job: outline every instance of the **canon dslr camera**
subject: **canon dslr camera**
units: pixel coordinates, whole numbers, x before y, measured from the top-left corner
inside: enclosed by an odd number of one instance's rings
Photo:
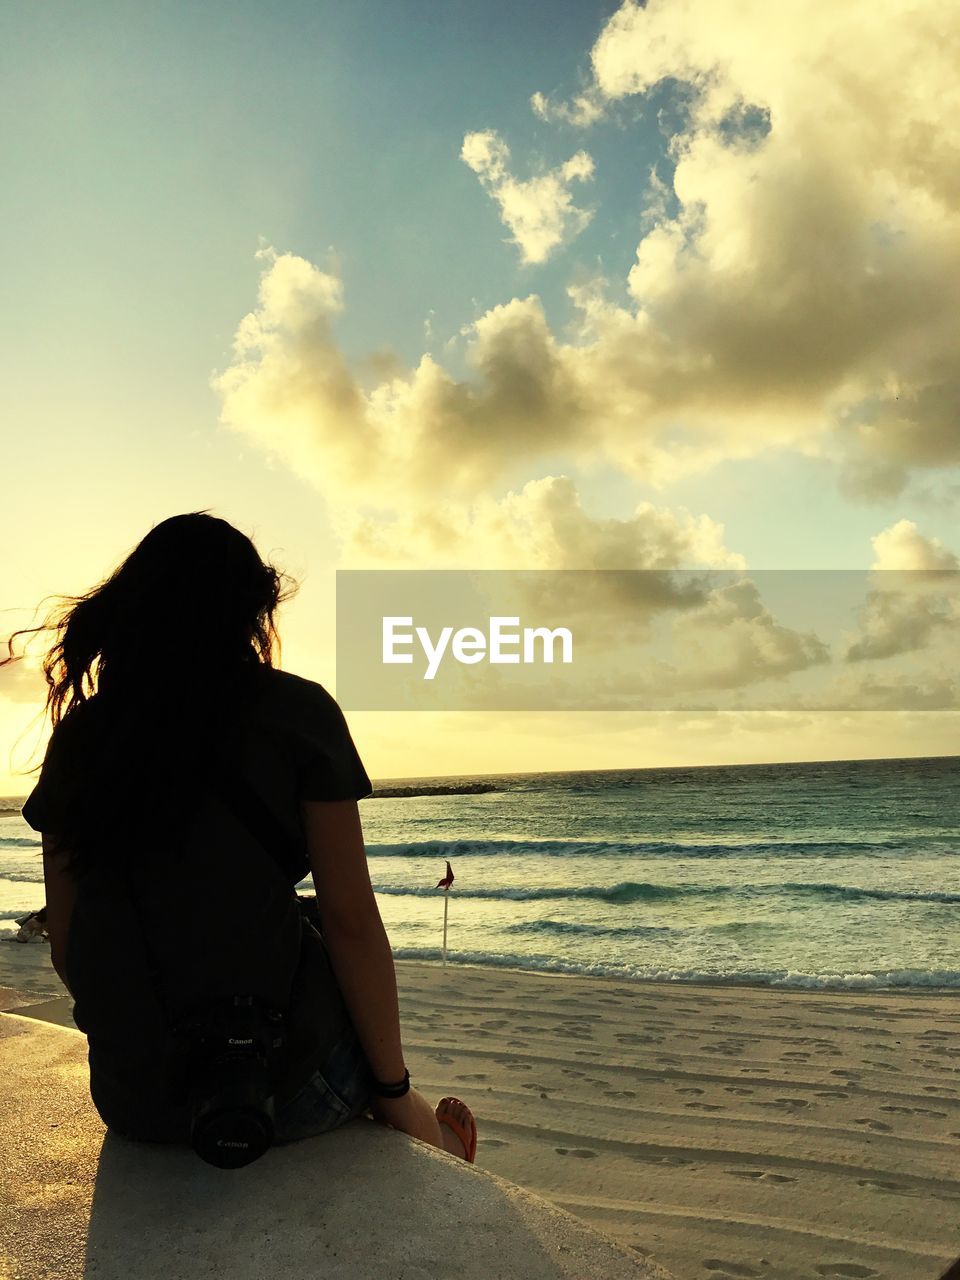
[[[274,1135],[274,1113],[273,1080],[275,1060],[282,1045],[282,1015],[247,996],[234,996],[208,1009],[202,1018],[194,1018],[185,1029],[191,1044],[189,1078],[190,1139],[194,1150],[205,1162],[220,1168],[239,1168],[259,1158],[271,1145]]]

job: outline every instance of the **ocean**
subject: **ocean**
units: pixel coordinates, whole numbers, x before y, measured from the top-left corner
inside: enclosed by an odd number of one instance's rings
[[[437,886],[449,859],[455,878],[448,895],[447,962],[664,981],[716,981],[816,989],[960,987],[960,757],[919,759],[505,775],[501,777],[390,780],[384,787],[405,793],[361,802],[371,878],[396,958],[441,958],[445,891]],[[15,932],[14,918],[44,901],[38,838],[20,819],[17,800],[0,801],[0,935]],[[454,794],[421,794],[444,785]]]

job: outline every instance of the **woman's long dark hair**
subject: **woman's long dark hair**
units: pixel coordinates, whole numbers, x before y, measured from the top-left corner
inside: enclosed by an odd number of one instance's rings
[[[177,823],[193,812],[202,795],[203,777],[230,763],[257,670],[273,664],[279,645],[274,616],[279,603],[293,594],[297,584],[262,559],[250,539],[221,518],[198,512],[172,517],[155,526],[107,579],[84,596],[67,598],[41,626],[15,633],[8,645],[11,662],[15,636],[50,629],[56,636],[42,665],[48,688],[46,708],[54,728],[46,765],[56,778],[60,843],[71,851],[73,868],[80,871],[106,858],[155,852]]]

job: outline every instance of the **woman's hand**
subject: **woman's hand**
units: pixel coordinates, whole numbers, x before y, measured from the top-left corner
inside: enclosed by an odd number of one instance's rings
[[[406,1094],[398,1098],[375,1097],[370,1107],[374,1120],[435,1146],[442,1146],[440,1127],[434,1110],[424,1096],[412,1086]]]

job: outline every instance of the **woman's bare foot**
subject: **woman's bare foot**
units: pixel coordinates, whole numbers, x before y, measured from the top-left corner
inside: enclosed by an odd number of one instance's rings
[[[437,1105],[436,1112],[438,1122],[442,1117],[447,1116],[457,1121],[469,1132],[471,1122],[471,1112],[465,1104],[444,1099]],[[466,1148],[464,1144],[454,1131],[447,1124],[440,1124],[441,1137],[444,1149],[460,1158],[466,1158]]]

